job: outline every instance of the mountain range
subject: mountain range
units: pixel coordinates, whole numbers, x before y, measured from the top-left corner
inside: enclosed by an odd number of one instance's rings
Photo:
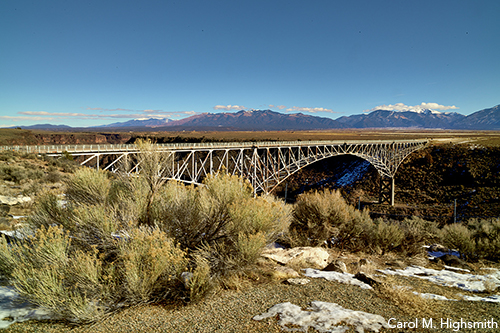
[[[357,129],[366,128],[406,128],[484,130],[500,130],[500,105],[475,112],[467,116],[454,112],[441,112],[433,110],[403,111],[375,110],[368,113],[340,117],[336,119],[307,115],[300,113],[286,114],[269,110],[243,110],[232,113],[204,113],[178,120],[148,118],[150,119],[137,119],[100,126],[91,127],[95,129],[124,129],[137,131],[142,130],[168,131],[189,130],[236,130],[257,131],[264,130],[268,131],[275,130],[311,130],[349,128]],[[69,130],[70,126],[45,124],[22,127],[26,129]]]

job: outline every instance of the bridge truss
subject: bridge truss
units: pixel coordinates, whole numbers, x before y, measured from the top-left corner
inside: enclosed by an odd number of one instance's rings
[[[352,141],[348,142],[328,141],[259,142],[203,143],[175,144],[157,144],[156,149],[170,156],[167,177],[174,180],[200,185],[207,175],[223,172],[244,177],[249,180],[255,192],[270,193],[287,178],[302,168],[323,159],[346,154],[357,156],[368,161],[374,166],[381,176],[379,202],[394,205],[394,177],[399,166],[405,158],[413,152],[424,147],[428,141],[416,140],[407,140],[403,141]],[[49,146],[21,147],[24,152],[46,153],[55,157],[66,152],[81,159],[81,164],[114,172],[118,171],[125,160],[131,167],[127,172],[141,172],[137,157],[140,152],[135,145],[68,145],[64,146]]]

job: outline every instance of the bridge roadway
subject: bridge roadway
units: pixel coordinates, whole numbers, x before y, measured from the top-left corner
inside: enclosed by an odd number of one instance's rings
[[[255,192],[270,193],[289,176],[306,166],[323,159],[344,154],[355,155],[370,162],[377,170],[381,177],[379,202],[394,205],[394,177],[399,166],[407,156],[413,152],[426,146],[426,140],[363,140],[345,141],[297,141],[253,142],[197,143],[155,144],[158,150],[169,155],[168,178],[189,183],[200,184],[208,174],[215,174],[223,171],[231,174],[243,176],[251,182]],[[80,160],[79,164],[116,172],[126,159],[131,168],[125,172],[140,172],[136,156],[140,152],[137,146],[132,144],[102,145],[91,145],[56,145],[34,146],[5,146],[0,148],[26,153],[46,154],[50,156],[61,156],[68,153]]]

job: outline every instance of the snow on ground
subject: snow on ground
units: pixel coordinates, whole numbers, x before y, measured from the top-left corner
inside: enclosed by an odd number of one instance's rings
[[[390,275],[397,275],[413,277],[424,279],[443,286],[456,287],[467,291],[476,292],[483,292],[488,289],[492,289],[493,290],[500,287],[500,270],[491,270],[491,273],[483,275],[479,275],[466,273],[460,273],[446,269],[438,270],[416,266],[408,266],[404,270],[398,269],[392,270],[394,269],[377,270],[380,272]]]
[[[5,328],[16,322],[21,322],[33,319],[40,320],[54,318],[54,317],[50,312],[20,299],[19,293],[15,292],[13,287],[0,286],[0,329]]]
[[[362,179],[368,170],[371,165],[368,161],[362,160],[357,163],[352,163],[355,165],[348,170],[336,181],[335,185],[338,187],[344,187],[352,184],[358,180]]]
[[[487,269],[492,273],[485,275],[462,274],[446,269],[441,271],[417,266],[408,267],[404,270],[377,270],[383,273],[390,275],[396,275],[411,276],[425,279],[440,285],[460,288],[464,290],[475,292],[482,292],[489,288],[495,289],[500,286],[500,271],[496,269]],[[323,271],[309,268],[304,270],[304,275],[313,278],[323,278],[328,280],[346,284],[356,285],[364,289],[372,289],[371,286],[355,278],[353,274],[330,271]],[[479,301],[500,303],[500,295],[496,295],[484,297],[474,296],[458,295],[462,300],[471,301]],[[457,301],[456,299],[449,299],[441,295],[426,293],[420,293],[413,291],[413,293],[427,299]],[[396,288],[411,289],[410,287],[395,286]],[[461,271],[469,271],[467,270],[461,269]]]
[[[353,274],[347,273],[343,273],[331,271],[323,271],[315,269],[308,268],[303,271],[305,271],[304,275],[308,277],[315,278],[325,278],[326,280],[333,281],[346,284],[356,285],[364,289],[373,289],[371,286],[355,278]]]
[[[312,301],[310,307],[303,311],[300,307],[289,302],[277,304],[272,307],[265,313],[252,318],[258,321],[275,316],[279,314],[279,319],[278,324],[288,331],[302,331],[307,332],[309,327],[313,328],[321,332],[343,333],[350,327],[343,325],[338,326],[341,322],[354,327],[357,332],[363,332],[367,330],[378,332],[381,327],[389,328],[387,322],[382,316],[360,311],[356,311],[344,308],[335,303],[331,303],[318,301]],[[299,329],[291,329],[285,325],[297,325],[302,327]]]
[[[460,295],[464,300],[471,301],[479,301],[495,303],[500,303],[500,295],[495,295],[483,297],[477,296]]]

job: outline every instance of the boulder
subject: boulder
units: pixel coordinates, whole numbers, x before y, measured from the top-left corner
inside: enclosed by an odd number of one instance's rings
[[[348,271],[346,265],[343,261],[337,260],[335,260],[322,269],[324,271],[333,271],[341,273],[347,273]]]
[[[442,255],[444,256],[439,257],[439,260],[443,262],[445,265],[463,268],[466,267],[468,267],[465,261],[462,260],[456,256],[448,254]]]
[[[400,260],[393,260],[385,263],[385,265],[392,267],[399,268],[405,268],[406,266],[404,262]]]
[[[276,273],[275,275],[278,277],[282,276],[284,278],[296,278],[300,277],[299,273],[293,269],[288,267],[282,266],[275,266],[274,269]]]
[[[309,283],[310,281],[309,279],[303,278],[290,278],[286,280],[289,283],[287,284],[296,285],[304,285]]]
[[[381,282],[376,279],[371,275],[363,272],[359,272],[353,276],[355,278],[371,286],[372,287],[374,287],[381,284]]]
[[[302,264],[313,266],[321,269],[327,266],[329,257],[329,253],[325,249],[317,247],[297,247],[299,248],[283,249],[278,248],[266,249],[263,251],[262,256],[273,260],[284,265],[291,263],[304,263]]]
[[[447,248],[442,245],[438,244],[433,244],[429,246],[428,251],[435,252],[445,252],[450,251]]]
[[[29,202],[32,200],[29,196],[23,196],[21,195],[17,197],[12,197],[0,195],[0,204],[10,205],[9,206],[15,205],[20,203]]]
[[[363,258],[359,260],[359,265],[362,266],[367,265],[372,263],[367,259]]]

